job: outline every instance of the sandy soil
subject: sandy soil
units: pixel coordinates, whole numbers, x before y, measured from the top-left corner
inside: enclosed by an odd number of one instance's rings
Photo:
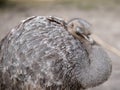
[[[42,15],[48,16],[49,14],[50,16],[52,15],[61,17],[67,20],[74,17],[80,17],[85,19],[91,23],[93,27],[92,28],[93,33],[100,37],[103,40],[107,43],[117,48],[118,49],[120,49],[120,30],[120,12],[119,14],[118,10],[106,10],[102,9],[96,10],[82,10],[74,8],[65,8],[59,7],[61,8],[56,8],[50,7],[49,9],[45,8],[35,7],[37,8],[21,8],[13,9],[15,8],[9,9],[0,10],[0,39],[1,39],[14,27],[23,19],[24,19],[27,17],[35,15],[35,16]],[[95,88],[89,89],[92,90],[120,90],[120,57],[107,50],[108,53],[111,58],[113,66],[113,71],[111,76],[109,80],[103,84]]]

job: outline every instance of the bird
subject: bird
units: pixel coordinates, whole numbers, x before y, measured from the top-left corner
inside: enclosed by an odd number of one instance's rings
[[[111,61],[109,57],[106,52],[89,37],[91,34],[87,26],[87,22],[81,19],[73,19],[68,22],[60,18],[53,16],[33,16],[24,20],[18,25],[9,32],[0,42],[0,90],[84,90],[91,87],[94,87],[101,84],[106,81],[110,77],[112,69],[112,66]],[[78,24],[75,23],[77,20]]]

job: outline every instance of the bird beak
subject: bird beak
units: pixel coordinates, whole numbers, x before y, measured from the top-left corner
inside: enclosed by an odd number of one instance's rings
[[[92,44],[94,41],[90,36],[91,35],[86,35],[82,34],[83,37]]]

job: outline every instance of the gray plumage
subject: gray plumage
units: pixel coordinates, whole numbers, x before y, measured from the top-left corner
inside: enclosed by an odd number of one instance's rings
[[[79,40],[76,38],[68,31],[69,27],[65,21],[58,18],[41,16],[34,16],[24,21],[10,32],[0,43],[0,90],[80,90],[96,86],[106,81],[110,75],[111,73],[111,64],[110,60],[108,56],[102,48],[96,44],[91,46],[91,43],[90,46],[90,51],[89,53],[86,49],[87,47],[83,44],[82,40]]]

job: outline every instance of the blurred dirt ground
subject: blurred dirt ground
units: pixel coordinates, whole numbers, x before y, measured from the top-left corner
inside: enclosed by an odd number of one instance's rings
[[[14,27],[20,23],[20,21],[30,16],[39,16],[37,15],[44,16],[42,15],[49,16],[56,16],[64,18],[65,20],[69,20],[70,18],[79,17],[84,19],[88,21],[92,24],[92,32],[102,39],[104,41],[114,47],[120,50],[120,13],[118,7],[114,9],[113,8],[109,8],[105,9],[104,6],[99,8],[91,8],[89,9],[85,7],[85,9],[81,9],[77,7],[71,7],[66,5],[62,6],[62,5],[51,4],[47,3],[47,8],[42,2],[41,5],[36,5],[30,6],[27,4],[25,4],[29,6],[19,5],[11,6],[9,7],[0,9],[0,39],[1,39]],[[106,50],[111,58],[113,66],[113,71],[111,76],[109,80],[103,84],[97,87],[88,90],[120,90],[120,57],[116,55],[108,50]]]

